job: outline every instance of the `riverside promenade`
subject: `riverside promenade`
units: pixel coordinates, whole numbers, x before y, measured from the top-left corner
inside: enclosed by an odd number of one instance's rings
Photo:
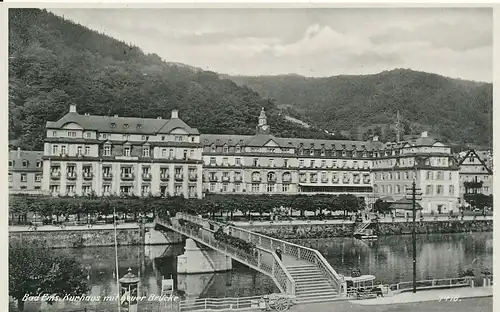
[[[475,288],[465,287],[459,288],[419,291],[414,294],[411,292],[404,292],[388,297],[360,300],[341,300],[334,302],[312,303],[299,304],[290,308],[289,312],[332,312],[336,311],[347,312],[472,312],[493,312],[493,287],[479,287]],[[261,310],[256,309],[248,311],[256,312]]]

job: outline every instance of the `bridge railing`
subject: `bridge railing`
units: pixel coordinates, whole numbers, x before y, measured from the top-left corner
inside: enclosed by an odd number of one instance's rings
[[[436,279],[428,280],[422,280],[416,281],[416,288],[419,289],[446,288],[451,287],[471,286],[471,277],[459,277],[457,278]],[[401,291],[408,290],[413,288],[413,281],[403,282],[389,285],[389,289],[392,291]]]
[[[230,298],[201,298],[190,300],[184,300],[180,302],[180,311],[184,312],[191,311],[223,310],[239,310],[256,309],[255,304],[262,298],[258,296],[252,297]]]
[[[301,260],[303,260],[315,265],[324,275],[337,290],[339,294],[344,294],[346,290],[344,280],[331,266],[321,253],[317,250],[309,248],[257,233],[233,226],[228,226],[230,233],[234,236],[255,244],[257,247],[274,252],[277,248],[281,248],[282,254],[291,256]],[[179,212],[176,216],[176,218],[182,218],[201,225],[206,224],[208,220],[195,216]],[[212,220],[208,222],[218,226],[227,226],[223,224]]]
[[[182,226],[176,219],[171,219],[170,222],[165,222],[164,226],[168,227],[186,236],[201,242],[215,250],[223,253],[238,261],[247,265],[252,268],[264,273],[272,278],[281,292],[291,295],[295,295],[295,281],[279,259],[276,253],[262,248],[258,246],[250,253],[238,248],[236,248],[228,244],[219,242],[214,236],[215,231],[205,228],[199,230],[195,230],[186,226]],[[183,216],[184,219],[195,222],[187,216]]]

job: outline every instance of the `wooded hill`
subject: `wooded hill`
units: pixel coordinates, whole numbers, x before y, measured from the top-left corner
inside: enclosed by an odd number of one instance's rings
[[[344,75],[325,78],[311,78],[293,75],[249,77],[241,76],[226,76],[240,85],[245,85],[267,98],[275,100],[278,106],[294,108],[301,115],[304,121],[313,123],[320,128],[330,131],[349,130],[354,136],[361,128],[362,136],[373,125],[381,125],[387,128],[389,139],[394,139],[396,133],[389,129],[389,124],[395,125],[398,109],[407,134],[416,133],[426,130],[439,135],[449,142],[462,143],[474,143],[484,146],[491,146],[493,134],[492,127],[492,84],[450,78],[434,74],[403,69],[396,69],[372,75]]]
[[[172,109],[177,108],[182,119],[191,126],[197,128],[203,133],[240,134],[254,134],[260,110],[264,106],[274,135],[284,137],[327,138],[332,137],[316,129],[307,129],[285,120],[273,101],[264,99],[249,87],[241,87],[229,80],[219,78],[218,74],[179,64],[165,62],[156,54],[145,55],[139,48],[109,37],[59,17],[44,10],[34,9],[9,9],[9,139],[18,141],[20,147],[27,150],[39,150],[43,148],[45,121],[55,121],[67,113],[70,104],[76,104],[79,112],[100,115],[112,115],[155,118],[159,116],[168,118]]]

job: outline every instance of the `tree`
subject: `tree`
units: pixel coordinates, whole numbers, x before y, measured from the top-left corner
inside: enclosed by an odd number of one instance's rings
[[[75,259],[60,253],[56,253],[47,246],[45,242],[37,241],[20,240],[9,243],[9,295],[17,300],[19,312],[24,310],[24,301],[22,300],[25,295],[32,296],[36,296],[42,294],[58,296],[62,298],[66,295],[81,295],[86,293],[89,289],[86,279],[86,274],[83,268]],[[49,300],[48,303],[53,302]]]

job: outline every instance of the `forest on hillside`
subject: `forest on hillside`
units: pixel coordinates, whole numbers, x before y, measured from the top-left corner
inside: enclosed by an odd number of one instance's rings
[[[423,131],[434,133],[448,142],[459,143],[471,143],[491,147],[493,135],[492,121],[492,84],[448,78],[439,75],[405,69],[396,69],[377,74],[352,76],[345,75],[323,78],[311,78],[293,75],[249,77],[241,76],[226,76],[242,86],[248,86],[266,98],[274,100],[278,106],[295,109],[307,121],[312,122],[319,127],[331,131],[349,130],[352,134],[362,131],[361,136],[366,137],[372,132],[385,132],[387,141],[395,138],[395,131],[390,127],[395,125],[397,112],[400,111],[402,127],[406,134],[414,134]]]
[[[144,54],[139,48],[91,30],[43,10],[35,9],[9,9],[9,140],[16,140],[21,148],[28,150],[38,150],[43,148],[45,121],[55,121],[67,113],[70,104],[76,104],[80,113],[155,118],[159,116],[168,118],[172,109],[177,108],[182,119],[191,126],[199,129],[201,133],[242,134],[254,134],[260,110],[264,106],[274,135],[283,137],[328,138],[332,137],[314,128],[308,129],[287,121],[272,100],[264,99],[256,92],[245,86],[239,86],[230,80],[219,78],[218,74],[163,61],[157,54]]]

